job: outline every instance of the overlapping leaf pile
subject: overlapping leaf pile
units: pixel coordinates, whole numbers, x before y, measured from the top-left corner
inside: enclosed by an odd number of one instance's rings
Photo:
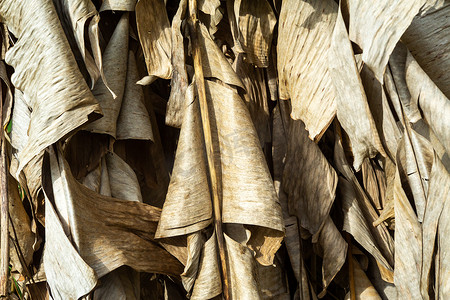
[[[2,154],[7,163],[2,173],[2,205],[9,205],[9,225],[2,222],[2,239],[9,237],[10,247],[1,249],[1,259],[9,259],[8,281],[2,281],[2,293],[25,299],[365,299],[450,299],[450,175],[450,2],[442,0],[399,1],[327,0],[136,0],[43,0],[27,1],[5,0],[0,2],[0,19],[3,24],[0,70],[2,100]]]

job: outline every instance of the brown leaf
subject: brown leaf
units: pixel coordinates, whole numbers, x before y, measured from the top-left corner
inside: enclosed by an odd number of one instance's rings
[[[166,79],[171,78],[172,74],[171,56],[172,40],[169,20],[168,19],[167,12],[163,0],[139,0],[136,6],[136,20],[139,37],[144,53],[148,75],[152,75]]]

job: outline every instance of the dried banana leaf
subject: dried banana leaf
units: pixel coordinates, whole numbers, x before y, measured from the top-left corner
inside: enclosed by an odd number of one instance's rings
[[[116,137],[118,140],[123,139],[132,139],[149,140],[153,141],[153,130],[148,112],[144,102],[144,96],[141,85],[136,84],[139,78],[134,52],[130,51],[128,57],[128,63],[124,94],[119,115],[117,121]]]
[[[46,229],[46,237],[56,234],[52,230],[62,232],[70,237],[72,241],[66,238],[67,243],[74,247],[82,258],[95,272],[96,276],[100,277],[123,265],[127,265],[138,271],[152,272],[176,275],[182,273],[182,265],[173,257],[155,243],[153,239],[160,213],[160,209],[135,201],[122,200],[101,195],[85,187],[76,181],[70,173],[70,170],[58,150],[57,154],[51,152],[44,157],[43,186],[47,199],[46,206],[51,207],[50,216],[58,219],[52,221],[54,224]],[[64,258],[61,252],[49,252],[46,260],[58,264],[62,264]],[[68,280],[62,276],[57,276],[52,282],[59,291],[64,280]],[[82,276],[83,273],[70,273],[74,276]],[[55,247],[59,246],[59,240],[55,240]],[[57,275],[59,269],[53,268]],[[58,211],[53,211],[53,204]]]
[[[187,6],[187,0],[181,0],[177,12],[172,20],[171,31],[172,42],[171,57],[172,70],[171,85],[171,90],[165,114],[165,121],[167,125],[180,128],[182,123],[186,104],[185,101],[185,96],[188,85],[188,78],[185,63],[185,56],[183,36],[181,32],[181,27],[183,19],[185,18]],[[207,4],[209,1],[205,1]]]
[[[99,117],[100,113],[100,108],[79,71],[60,23],[53,3],[49,0],[41,0],[30,3],[18,3],[14,1],[3,1],[0,5],[0,11],[1,19],[18,39],[14,46],[7,51],[6,62],[14,68],[15,72],[11,80],[15,87],[24,93],[32,110],[27,143],[18,156],[20,163],[16,172],[21,171],[26,164],[48,146],[69,135],[87,122]],[[30,52],[33,47],[40,50]]]
[[[279,82],[279,99],[291,99],[292,105],[292,111],[291,115],[293,119],[299,119],[303,121],[311,139],[318,141],[331,122],[336,112],[335,94],[328,68],[328,58],[330,50],[331,38],[336,18],[337,6],[334,1],[290,0],[283,1],[279,20],[277,56],[277,62]]]
[[[297,216],[301,226],[309,231],[311,235],[317,234],[328,217],[331,207],[334,201],[338,178],[336,173],[327,160],[317,145],[308,138],[308,134],[302,121],[298,120],[297,121],[291,120],[288,137],[286,160],[283,176],[282,186],[288,196],[289,210],[290,214]]]
[[[99,11],[101,12],[109,10],[116,11],[127,11],[131,12],[135,11],[136,1],[137,0],[103,0],[102,3],[101,7]]]
[[[340,8],[338,15],[332,37],[331,46],[328,57],[330,75],[336,91],[337,117],[343,128],[349,136],[354,157],[353,166],[358,172],[365,157],[374,157],[378,152],[385,156],[384,150],[380,140],[374,120],[370,111],[366,96],[356,64],[351,44],[346,29]]]
[[[446,2],[445,6],[425,16],[416,16],[413,20],[411,24],[402,36],[402,40],[408,48],[421,67],[433,81],[440,90],[449,98],[450,96],[450,77],[447,71],[450,67],[450,28],[449,23],[450,7],[450,3]]]
[[[136,20],[139,37],[146,61],[148,75],[151,75],[166,79],[171,78],[172,74],[171,54],[172,48],[172,42],[171,31],[166,9],[163,0],[139,0],[136,6]]]
[[[346,0],[347,9],[348,17],[349,39],[360,46],[363,51],[362,59],[374,73],[375,76],[382,84],[383,80],[383,75],[390,56],[394,48],[402,35],[411,23],[415,15],[417,15],[425,2],[425,0],[415,1],[411,3],[410,1],[397,1],[393,3],[387,0],[377,1]]]
[[[264,75],[264,70],[260,68],[255,68],[244,60],[243,54],[238,54],[233,64],[233,67],[244,85],[246,92],[243,97],[248,109],[262,146],[267,142],[270,142],[271,138],[269,123],[269,111],[268,98],[266,88],[266,81]]]
[[[231,65],[215,42],[212,39],[206,27],[200,23],[201,33],[199,40],[204,78],[216,78],[227,84],[234,86],[239,87],[245,90],[245,88],[241,80],[234,71]]]
[[[353,260],[353,269],[355,281],[355,299],[381,300],[382,299],[372,284],[356,259],[352,258]],[[350,292],[346,294],[344,299],[347,300],[351,299]]]
[[[421,226],[414,211],[409,202],[403,190],[398,171],[396,174],[394,192],[396,229],[395,230],[395,258],[394,281],[396,287],[400,298],[411,299],[422,299],[420,288],[421,288],[420,276],[422,267],[422,233]],[[401,151],[401,145],[398,150]]]
[[[111,94],[103,81],[99,81],[93,90],[93,94],[99,102],[103,112],[103,117],[82,129],[96,133],[107,134],[115,138],[117,133],[117,121],[120,111],[125,89],[125,84],[127,76],[129,27],[129,17],[128,13],[124,13],[120,19],[108,44],[103,55],[103,66],[106,79],[112,90],[117,97],[116,98]]]
[[[234,2],[234,12],[239,30],[239,41],[246,55],[246,58],[248,62],[260,68],[268,67],[270,48],[272,42],[273,32],[276,22],[276,18],[269,3],[265,0],[255,2],[250,0],[239,0]]]

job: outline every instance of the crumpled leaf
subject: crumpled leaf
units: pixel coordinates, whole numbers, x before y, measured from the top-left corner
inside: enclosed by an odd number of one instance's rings
[[[406,82],[412,98],[411,100],[417,104],[423,115],[423,119],[428,123],[449,155],[450,153],[450,131],[447,129],[450,128],[450,120],[448,117],[450,114],[450,101],[421,68],[408,51],[406,62]]]
[[[91,78],[91,89],[101,75],[103,80],[105,80],[101,64],[97,64],[95,60],[86,48],[85,43],[85,25],[89,26],[90,41],[93,49],[99,47],[99,36],[94,34],[97,32],[92,28],[96,26],[100,17],[93,3],[89,0],[59,0],[54,2],[57,8],[61,10],[64,17],[62,21],[63,25],[67,20],[78,48],[87,70]],[[101,61],[101,53],[99,58]]]
[[[378,134],[385,150],[390,159],[395,160],[395,156],[398,143],[401,137],[401,133],[398,127],[394,116],[389,105],[386,94],[380,82],[374,76],[371,70],[364,64],[360,74],[371,113],[373,117]]]
[[[172,174],[166,198],[156,234],[156,237],[165,237],[181,235],[192,233],[205,228],[212,222],[212,204],[208,185],[207,172],[206,157],[203,151],[204,145],[202,134],[200,114],[198,103],[194,102],[187,107],[181,130]],[[192,91],[193,98],[193,84],[187,89]],[[186,212],[181,215],[179,211]]]
[[[331,36],[336,18],[337,6],[334,1],[289,0],[291,1],[283,1],[279,19],[277,58],[277,62],[279,81],[279,99],[291,99],[292,105],[291,118],[300,119],[304,122],[310,138],[318,141],[331,122],[336,112],[335,94],[328,69],[328,58],[330,50]]]
[[[361,210],[373,237],[378,245],[378,249],[389,264],[389,266],[383,266],[385,269],[381,269],[379,264],[381,274],[384,280],[391,282],[392,280],[392,273],[394,262],[394,241],[388,230],[384,224],[380,224],[375,227],[374,225],[370,226],[372,224],[377,220],[378,214],[361,186],[347,161],[343,150],[341,138],[336,134],[334,153],[334,160],[338,171],[351,183]]]
[[[6,62],[14,68],[15,72],[10,80],[15,87],[23,92],[28,100],[28,104],[32,111],[28,134],[29,138],[27,143],[18,155],[19,165],[16,172],[20,172],[29,161],[47,147],[60,139],[69,135],[82,125],[99,117],[100,113],[100,108],[79,71],[60,23],[53,3],[48,0],[41,0],[27,3],[12,1],[3,1],[0,5],[0,14],[3,22],[18,39],[14,46],[7,51]],[[39,51],[29,52],[31,48],[39,49]]]
[[[234,12],[239,30],[239,41],[246,55],[248,62],[260,68],[268,67],[270,46],[272,42],[273,31],[276,23],[276,18],[269,3],[265,0],[259,1],[243,0],[239,0],[234,2]]]
[[[337,117],[343,128],[349,136],[351,143],[354,159],[353,166],[358,172],[365,157],[373,157],[378,153],[386,155],[382,146],[373,117],[372,117],[356,64],[351,44],[346,29],[341,10],[339,8],[336,24],[332,35],[331,48],[329,52],[328,59],[330,75],[336,91]]]
[[[139,37],[145,57],[148,75],[153,75],[161,78],[168,79],[172,76],[171,52],[172,46],[172,42],[171,31],[166,9],[163,0],[139,0],[136,6],[136,20]]]
[[[422,232],[420,224],[402,188],[398,171],[397,170],[395,181],[394,193],[396,226],[395,227],[395,259],[394,282],[400,297],[410,299],[421,299],[420,284],[420,277],[422,265]],[[401,151],[400,146],[398,151]]]

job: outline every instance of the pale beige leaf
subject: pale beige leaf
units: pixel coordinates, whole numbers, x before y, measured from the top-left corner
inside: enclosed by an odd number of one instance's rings
[[[194,284],[198,274],[199,270],[199,261],[205,241],[203,233],[199,231],[187,235],[187,251],[188,255],[186,264],[185,265],[184,271],[181,275],[183,286],[188,293],[189,294]]]
[[[58,10],[61,9],[64,16],[63,23],[67,20],[70,24],[70,29],[73,33],[77,45],[85,64],[87,70],[91,78],[91,87],[93,87],[95,83],[100,76],[100,70],[95,63],[94,59],[88,51],[86,51],[85,40],[85,25],[91,26],[91,21],[95,20],[100,17],[95,7],[91,0],[59,0],[54,2]],[[99,45],[93,45],[93,49]]]
[[[103,0],[102,3],[102,7],[101,5],[100,12],[102,12],[107,10],[118,11],[128,11],[133,12],[135,9],[136,4],[136,0]]]
[[[216,78],[227,84],[245,89],[245,88],[240,79],[234,71],[232,67],[220,49],[212,39],[206,27],[200,23],[201,32],[200,39],[200,47],[202,63],[203,70],[205,79],[211,77]]]
[[[336,90],[337,117],[343,128],[350,138],[354,159],[353,166],[358,172],[365,157],[373,157],[378,153],[386,155],[377,132],[376,126],[370,110],[366,96],[355,60],[352,47],[347,33],[341,10],[339,11],[332,37],[331,46],[328,56],[329,69],[332,81]]]
[[[289,211],[291,215],[297,216],[300,226],[308,230],[312,236],[317,234],[327,218],[334,200],[338,178],[336,173],[327,160],[317,145],[308,138],[308,134],[302,121],[298,121],[290,120],[290,124],[288,138],[286,160],[282,184],[284,190],[288,195]]]
[[[449,24],[450,8],[450,3],[446,2],[445,6],[425,16],[416,16],[413,20],[411,24],[402,36],[402,40],[408,48],[421,67],[445,95],[448,99],[450,96],[450,77],[447,71],[450,67],[450,28]]]
[[[398,127],[394,116],[389,105],[386,94],[380,82],[374,76],[371,70],[364,64],[360,73],[362,84],[363,84],[370,110],[373,116],[376,128],[384,148],[390,159],[394,161],[398,143],[401,137],[401,133]]]
[[[387,269],[392,272],[393,268],[380,251],[378,243],[373,236],[371,231],[372,223],[367,221],[363,211],[360,207],[360,205],[357,199],[351,183],[345,179],[340,178],[339,183],[339,195],[342,201],[342,208],[344,217],[343,226],[343,230],[351,234],[356,241],[380,263]]]
[[[442,233],[448,232],[445,223],[448,216],[448,204],[450,197],[449,193],[450,189],[450,178],[449,174],[435,153],[429,180],[430,184],[428,189],[426,209],[422,226],[423,232],[422,266],[421,281],[421,290],[423,295],[428,294],[431,287],[429,285],[432,277],[431,270],[433,259],[433,254],[435,247],[436,236],[439,234],[438,243],[442,243],[441,238]],[[439,287],[439,291],[444,292],[440,295],[449,295],[449,291],[447,285],[448,281],[435,282]],[[436,256],[434,259],[441,261],[443,267],[448,267],[445,258],[445,252],[440,252],[441,257]],[[445,273],[441,275],[445,277]]]
[[[50,200],[46,197],[45,203],[46,215],[46,245],[44,250],[43,259],[46,277],[52,295],[55,300],[72,299],[77,299],[89,293],[97,284],[97,276],[95,272],[79,255],[66,235],[61,224],[58,216]],[[64,259],[61,259],[61,253],[64,253]]]
[[[394,281],[400,298],[407,299],[422,299],[420,288],[420,280],[422,265],[422,233],[421,226],[403,190],[398,171],[396,174],[394,192],[396,226],[395,227],[395,258]],[[399,146],[400,152],[403,146]]]
[[[433,158],[433,149],[429,142],[414,130],[407,127],[404,134],[403,139],[400,144],[403,148],[398,150],[397,157],[397,165],[401,178],[403,184],[409,186],[405,193],[413,199],[419,223],[423,221],[427,199],[426,195],[429,187],[429,180]],[[403,181],[409,182],[407,184]]]
[[[335,94],[328,69],[328,58],[330,50],[331,38],[336,18],[337,6],[334,1],[290,0],[283,1],[279,19],[277,59],[279,82],[279,99],[292,99],[292,111],[291,115],[293,119],[300,119],[304,122],[310,138],[318,140],[332,121],[336,112]]]
[[[222,292],[222,282],[221,277],[220,268],[218,264],[218,255],[216,238],[216,234],[214,231],[210,238],[204,243],[201,254],[198,269],[198,274],[194,284],[191,296],[191,300],[197,300],[210,299],[218,295]]]
[[[450,100],[441,91],[422,69],[409,52],[406,59],[406,80],[413,102],[417,103],[419,108],[423,115],[424,120],[429,124],[448,154],[450,154]]]
[[[198,101],[194,101],[186,109],[178,143],[174,165],[170,182],[157,230],[156,237],[168,237],[192,233],[199,230],[203,229],[212,222],[212,205],[208,183],[207,172],[206,157],[204,153],[204,145]],[[193,89],[194,85],[190,85],[189,89]]]
[[[48,0],[40,0],[29,3],[10,1],[3,1],[0,5],[0,11],[1,19],[18,40],[8,51],[6,55],[6,62],[14,68],[15,72],[11,79],[15,87],[23,92],[29,100],[28,105],[32,110],[27,143],[18,155],[20,163],[17,169],[19,173],[27,163],[49,145],[72,133],[83,124],[98,117],[100,112],[98,104],[77,67],[77,65],[61,26],[53,3]],[[40,50],[30,52],[32,48]]]
[[[268,67],[269,61],[269,53],[273,35],[273,31],[276,23],[276,18],[269,3],[265,0],[258,1],[244,0],[237,0],[234,6],[235,10],[234,13],[237,19],[237,24],[239,28],[239,40],[248,61],[250,63],[260,68]]]
[[[132,51],[130,51],[128,57],[128,63],[125,87],[120,112],[117,121],[117,126],[116,139],[130,139],[153,140],[153,131],[149,115],[144,103],[144,95],[141,86],[136,84],[139,78],[136,63],[135,57]]]
[[[109,151],[105,156],[105,162],[107,169],[109,180],[111,195],[112,197],[125,200],[143,202],[139,184],[138,180],[135,173],[130,166],[117,155]]]
[[[220,154],[223,204],[223,222],[253,225],[270,228],[282,232],[283,228],[280,205],[276,196],[271,177],[263,154],[260,147],[258,138],[245,104],[235,91],[223,85],[210,81],[206,81],[206,95],[211,101],[210,113],[215,119],[220,149]]]
[[[450,222],[448,217],[450,214],[450,205],[447,196],[443,210],[439,219],[438,232],[438,245],[436,259],[438,263],[435,265],[437,266],[436,275],[437,284],[435,289],[439,299],[447,299],[450,295],[450,287],[448,283],[450,282],[450,267],[449,263],[450,259],[448,251],[450,247],[450,239],[448,238],[448,234],[450,231]],[[446,185],[448,186],[448,180]]]
[[[355,293],[356,291],[355,298],[357,300],[380,300],[382,299],[372,284],[356,259],[352,258],[353,260],[353,269],[355,281]],[[349,300],[351,299],[350,292],[348,292],[344,299]]]
[[[260,292],[257,277],[256,262],[250,250],[250,249],[235,241],[226,234],[224,234],[225,245],[227,254],[229,271],[229,276],[231,295],[230,295],[232,299],[260,299]]]
[[[161,78],[168,79],[172,76],[171,54],[172,42],[171,31],[166,9],[163,0],[139,0],[136,6],[136,20],[139,37],[144,53],[148,75],[153,75]]]
[[[105,77],[112,90],[117,95],[117,99],[111,94],[103,81],[99,81],[94,88],[93,93],[96,98],[99,102],[103,112],[103,117],[82,129],[96,133],[107,134],[115,138],[116,134],[117,119],[119,115],[124,93],[127,73],[128,48],[129,30],[129,17],[128,13],[124,13],[120,19],[108,44],[103,55],[103,64]]]
[[[368,198],[365,192],[359,183],[349,164],[346,160],[340,137],[336,135],[334,154],[334,158],[337,169],[351,184],[360,208],[361,209],[366,223],[371,233],[377,244],[378,249],[389,264],[389,266],[386,266],[387,271],[383,278],[384,280],[389,281],[392,276],[385,276],[388,275],[392,275],[392,267],[394,264],[394,241],[388,230],[384,224],[380,224],[377,226],[371,225],[377,220],[378,215],[370,200]]]
[[[220,5],[220,0],[199,0],[197,6],[198,4],[198,9],[206,14],[213,15],[217,12],[216,11]]]
[[[381,82],[383,82],[383,75],[390,56],[394,48],[402,35],[408,27],[425,2],[425,0],[414,1],[402,0],[393,2],[388,0],[373,1],[355,0],[347,0],[349,20],[348,19],[350,40],[359,45],[363,51],[362,59],[374,73],[375,77]]]

